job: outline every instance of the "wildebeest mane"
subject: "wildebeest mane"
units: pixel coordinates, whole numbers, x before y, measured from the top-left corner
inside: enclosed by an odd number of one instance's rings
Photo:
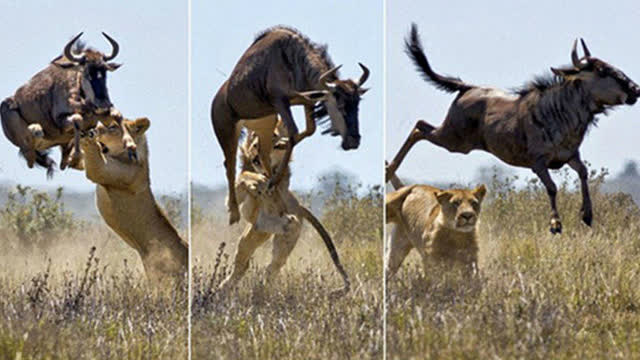
[[[298,30],[292,27],[282,25],[278,25],[260,32],[255,38],[253,44],[254,44],[268,35],[274,32],[280,31],[290,33],[291,36],[282,39],[281,45],[286,58],[293,70],[301,70],[307,81],[316,83],[321,74],[335,66],[328,53],[328,46],[325,44],[319,44],[312,41]],[[331,81],[336,80],[339,75],[336,71],[333,76],[327,80]],[[310,89],[300,89],[304,91]]]
[[[561,85],[564,81],[564,79],[551,73],[546,73],[539,75],[535,76],[533,79],[522,86],[518,88],[513,89],[514,93],[521,96],[525,96],[534,91],[537,91],[541,93],[547,90],[552,88],[557,85]]]

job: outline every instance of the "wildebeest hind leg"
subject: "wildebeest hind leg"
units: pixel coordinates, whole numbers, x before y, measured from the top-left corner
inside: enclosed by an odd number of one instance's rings
[[[568,162],[569,166],[577,172],[580,179],[581,185],[582,199],[581,214],[583,222],[590,227],[592,224],[592,206],[588,186],[588,170],[580,158],[580,154],[577,154]]]
[[[223,151],[225,159],[224,162],[226,173],[228,189],[227,209],[229,213],[229,224],[234,224],[240,220],[240,214],[235,189],[236,159],[238,143],[240,133],[237,121],[232,115],[229,109],[224,104],[220,105],[217,96],[212,107],[211,117],[214,130],[218,141]]]
[[[546,188],[549,198],[552,210],[550,224],[550,230],[552,234],[561,233],[562,231],[562,226],[559,215],[557,210],[556,201],[557,188],[550,175],[548,169],[544,164],[544,162],[540,161],[532,168],[534,173],[538,176]]]
[[[411,148],[420,140],[428,140],[434,143],[434,138],[432,134],[435,128],[423,120],[419,120],[412,130],[409,136],[391,162],[386,167],[385,183],[391,179]]]

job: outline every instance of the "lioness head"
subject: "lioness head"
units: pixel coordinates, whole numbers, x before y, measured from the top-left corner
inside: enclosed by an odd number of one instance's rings
[[[463,232],[470,232],[474,230],[476,225],[481,208],[481,203],[486,193],[486,187],[482,185],[473,190],[463,189],[440,190],[436,195],[438,201],[441,207],[441,212],[442,216],[440,218],[442,225],[455,230]]]
[[[259,157],[259,139],[253,131],[249,130],[244,142],[240,148],[240,158],[243,171],[250,171],[262,174],[266,174],[267,173]],[[287,147],[286,130],[282,121],[279,118],[273,137],[273,148],[270,154],[271,167],[276,168],[283,160]]]
[[[100,121],[94,130],[94,135],[96,140],[100,145],[103,153],[115,157],[127,153],[128,151],[123,141],[124,134],[120,126],[114,121],[107,125],[105,125]],[[145,117],[133,120],[123,119],[124,126],[125,126],[134,140],[135,143],[138,143],[142,136],[150,126],[150,120]]]

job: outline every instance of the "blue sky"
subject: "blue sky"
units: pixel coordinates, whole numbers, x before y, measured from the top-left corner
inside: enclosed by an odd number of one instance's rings
[[[149,116],[152,124],[147,136],[150,144],[152,187],[159,192],[186,191],[187,177],[187,33],[187,1],[160,2],[148,0],[138,1],[109,1],[93,2],[73,0],[63,1],[5,1],[1,3],[0,41],[2,45],[0,95],[3,98],[14,94],[15,90],[48,64],[50,60],[59,55],[68,40],[81,31],[85,32],[83,38],[89,45],[108,52],[110,48],[100,32],[105,31],[120,43],[120,53],[115,61],[125,64],[119,69],[109,74],[108,85],[112,102],[119,108],[125,117]],[[0,144],[0,180],[39,186],[64,186],[75,189],[90,190],[94,187],[85,177],[83,172],[68,170],[56,173],[53,180],[47,181],[43,169],[28,169],[23,159],[17,158],[18,149],[1,135]],[[55,161],[59,164],[59,151],[53,154]]]
[[[573,40],[583,36],[593,54],[621,69],[631,78],[640,83],[640,47],[636,41],[637,27],[640,22],[640,8],[637,1],[618,1],[611,3],[590,0],[566,2],[552,1],[495,1],[459,2],[431,0],[427,1],[387,1],[387,89],[388,99],[386,130],[386,159],[392,159],[418,118],[423,119],[437,126],[441,123],[455,95],[441,92],[421,79],[403,51],[403,40],[408,32],[412,21],[417,23],[427,55],[435,72],[457,76],[472,84],[500,86],[507,89],[520,86],[534,76],[548,71],[549,67],[570,63],[570,52]],[[592,128],[581,147],[582,156],[595,170],[605,166],[613,173],[619,172],[627,159],[640,160],[640,148],[637,144],[640,120],[640,106],[620,106],[607,117],[601,117],[597,128]],[[467,183],[472,181],[478,167],[501,163],[490,154],[476,151],[468,155],[454,154],[425,141],[416,145],[398,170],[398,174],[422,182],[454,182]],[[530,177],[535,176],[528,170],[519,170],[518,174]]]
[[[358,78],[362,72],[356,63],[361,62],[370,67],[371,75],[366,85],[372,88],[365,96],[360,106],[360,131],[362,139],[359,149],[346,152],[341,150],[339,138],[320,135],[320,131],[296,146],[294,153],[292,187],[298,189],[308,189],[312,187],[321,173],[335,169],[342,169],[354,174],[365,184],[380,184],[382,177],[381,161],[383,153],[382,126],[382,1],[369,1],[366,6],[357,1],[325,1],[321,2],[303,1],[275,1],[252,3],[233,1],[193,1],[192,23],[193,59],[193,130],[192,147],[193,167],[192,171],[193,181],[211,186],[224,186],[226,182],[224,172],[222,152],[215,139],[210,119],[210,103],[221,84],[225,81],[240,57],[253,40],[255,34],[266,28],[280,24],[293,26],[316,42],[328,44],[331,57],[336,64],[343,64],[340,76]],[[293,113],[299,128],[304,128],[304,114],[298,106]]]

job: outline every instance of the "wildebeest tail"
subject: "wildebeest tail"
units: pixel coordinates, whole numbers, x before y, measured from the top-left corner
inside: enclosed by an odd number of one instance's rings
[[[459,91],[465,91],[471,88],[472,86],[463,82],[461,79],[454,77],[440,75],[434,72],[431,67],[424,52],[417,28],[416,24],[412,23],[409,37],[405,39],[405,51],[411,59],[422,76],[424,80],[432,84],[439,89],[451,93]]]
[[[54,173],[56,164],[54,160],[50,157],[48,156],[48,152],[42,151],[36,151],[36,156],[35,163],[39,166],[47,169],[47,178],[50,179],[52,178]]]
[[[330,236],[326,230],[320,222],[306,207],[300,206],[301,213],[302,217],[308,221],[315,229],[321,237],[326,246],[328,250],[332,260],[336,268],[342,277],[344,282],[344,289],[340,291],[345,293],[349,291],[350,287],[350,281],[346,272],[339,259],[339,256]]]

